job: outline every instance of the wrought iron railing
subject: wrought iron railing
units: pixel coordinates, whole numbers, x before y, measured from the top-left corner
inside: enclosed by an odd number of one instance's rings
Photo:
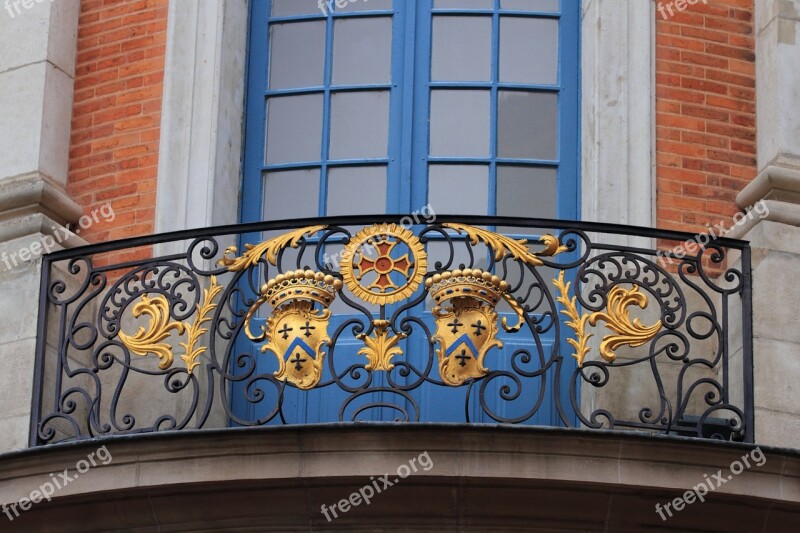
[[[689,234],[602,224],[530,219],[443,216],[427,221],[393,215],[275,222],[187,231],[107,243],[53,253],[43,259],[31,445],[102,436],[168,430],[346,421],[495,422],[641,430],[753,442],[750,250],[745,242],[720,238],[690,253],[674,247],[692,238]],[[143,251],[150,258],[107,264],[122,251]]]

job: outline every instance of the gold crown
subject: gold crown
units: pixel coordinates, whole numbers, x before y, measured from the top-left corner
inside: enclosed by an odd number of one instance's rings
[[[497,276],[479,269],[464,269],[444,272],[440,274],[436,274],[426,280],[426,287],[438,305],[449,299],[460,297],[472,297],[494,306],[499,302],[503,293],[509,289],[509,284]]]
[[[334,300],[337,292],[342,288],[343,282],[333,276],[310,270],[298,270],[279,275],[271,279],[261,287],[261,292],[273,308],[277,308],[289,301],[302,300],[317,302],[327,308]]]

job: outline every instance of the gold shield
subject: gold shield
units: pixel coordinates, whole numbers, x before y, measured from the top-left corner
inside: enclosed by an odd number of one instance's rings
[[[267,338],[269,342],[262,348],[262,352],[270,351],[278,358],[279,369],[275,374],[277,379],[287,381],[304,390],[312,389],[320,381],[325,353],[321,350],[330,343],[327,330],[331,312],[327,309],[313,309],[313,303],[306,301],[294,301],[276,310],[267,322]]]
[[[497,339],[498,327],[498,314],[494,309],[509,285],[497,277],[480,270],[465,269],[435,275],[425,283],[438,305],[433,309],[437,329],[432,341],[437,344],[436,350],[439,366],[440,377],[445,384],[452,386],[459,386],[469,379],[477,379],[487,375],[488,369],[483,365],[486,354],[494,347],[502,347],[502,342]]]
[[[331,276],[309,270],[298,270],[276,276],[261,287],[261,295],[248,311],[244,323],[244,330],[249,339],[255,342],[268,341],[261,349],[262,352],[270,351],[278,358],[279,369],[274,373],[277,379],[291,383],[301,389],[307,390],[316,386],[320,381],[325,353],[321,350],[329,344],[328,327],[331,314],[328,308],[342,287],[342,281]],[[269,303],[274,310],[259,334],[251,332],[250,325],[258,310],[265,303]]]

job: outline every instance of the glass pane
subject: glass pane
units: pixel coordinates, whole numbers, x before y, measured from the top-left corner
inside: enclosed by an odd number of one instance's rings
[[[273,5],[272,14],[274,17],[278,17],[309,14],[320,14],[320,8],[318,5],[318,0],[273,0],[272,5]]]
[[[364,92],[333,93],[331,106],[330,159],[345,159],[386,157],[388,149],[389,91],[366,91]]]
[[[335,20],[333,81],[334,85],[352,85],[374,83],[389,83],[391,79],[392,18],[387,17],[377,18],[349,18]]]
[[[436,16],[433,21],[432,79],[438,81],[489,81],[491,77],[491,53],[492,21],[491,17],[462,16]]]
[[[557,214],[556,207],[557,203],[556,186],[556,170],[551,168],[508,166],[500,165],[497,170],[497,216],[514,216],[534,218],[555,218]],[[519,233],[519,227],[512,230]]]
[[[553,160],[557,159],[558,125],[558,96],[554,93],[542,93],[519,91],[500,91],[498,105],[498,153],[500,157]]]
[[[322,112],[323,105],[321,93],[306,95],[278,97],[268,99],[267,114],[267,137],[266,158],[267,164],[273,164],[309,161],[319,161],[321,152]]]
[[[489,91],[467,90],[434,90],[431,95],[430,138],[431,156],[489,157],[490,101]]]
[[[324,61],[325,53],[325,23],[320,21],[278,24],[271,26],[270,88],[277,89],[316,86],[321,86],[323,82]]]
[[[320,183],[320,169],[305,169],[299,170],[272,172],[266,173],[264,191],[263,216],[265,220],[276,220],[318,216],[318,194]]]
[[[444,214],[488,215],[489,170],[487,166],[479,165],[431,165],[429,171],[429,183],[428,200],[435,213]]]
[[[493,9],[494,0],[434,0],[434,9]]]
[[[346,12],[369,11],[388,10],[392,10],[392,0],[337,0],[339,1],[334,1],[332,5],[335,5],[335,10],[337,13]]]
[[[500,81],[512,83],[547,84],[556,84],[558,80],[558,20],[523,17],[501,17],[500,26]]]
[[[386,209],[386,178],[387,172],[384,166],[372,166],[370,167],[337,167],[329,169],[327,205],[327,214],[331,216],[384,213]]]
[[[520,11],[530,11],[551,12],[555,12],[559,11],[559,0],[501,0],[501,9]]]

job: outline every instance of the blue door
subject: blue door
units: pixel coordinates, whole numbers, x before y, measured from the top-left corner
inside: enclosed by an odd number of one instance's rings
[[[333,2],[310,0],[252,0],[250,25],[246,117],[245,166],[241,212],[241,222],[336,215],[421,212],[425,206],[434,213],[578,219],[579,103],[579,0],[349,0],[342,9]],[[312,391],[286,390],[283,403],[286,422],[336,421],[347,394],[336,386]],[[425,402],[426,390],[415,391],[424,421],[464,419],[464,387],[449,392],[454,402]],[[353,337],[351,343],[343,336],[336,345],[337,358],[358,362],[357,350],[364,345]],[[517,349],[534,340],[519,336],[505,339],[499,361],[510,361]],[[552,409],[542,408],[532,423],[554,424],[558,421]],[[413,338],[402,345],[409,358],[428,351]],[[351,317],[343,306],[331,321],[331,330],[348,323]],[[491,421],[482,408],[472,404],[471,421]],[[429,311],[421,307],[408,311],[433,324]],[[243,242],[259,242],[269,235],[244,235]],[[256,410],[251,402],[243,402],[234,411]],[[507,419],[521,414],[498,406]],[[376,412],[372,418],[393,419],[393,414]],[[429,254],[436,253],[437,242],[428,243]]]

